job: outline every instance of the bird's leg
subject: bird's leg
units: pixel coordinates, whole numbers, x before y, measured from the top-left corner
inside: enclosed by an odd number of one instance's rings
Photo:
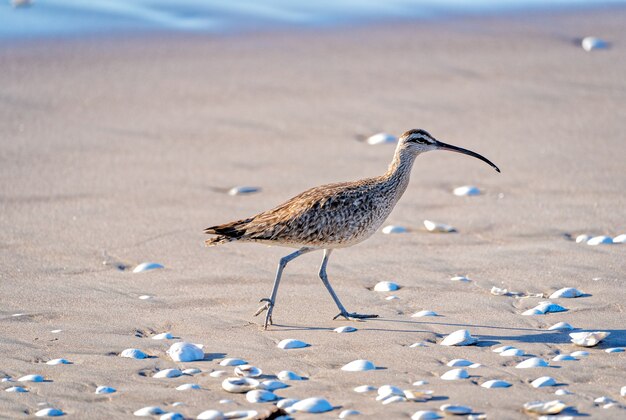
[[[272,291],[270,298],[264,298],[259,301],[262,302],[266,302],[256,312],[253,316],[257,316],[266,310],[266,314],[264,324],[264,329],[267,329],[268,325],[272,324],[272,312],[276,301],[276,297],[282,274],[285,267],[290,261],[299,256],[314,250],[311,248],[304,247],[280,259]]]
[[[356,319],[375,318],[379,315],[362,314],[354,313],[349,313],[342,304],[338,297],[332,288],[328,280],[326,269],[329,257],[332,252],[332,249],[324,249],[324,256],[320,267],[319,276],[325,286],[339,309],[341,312],[332,319],[336,319],[341,316],[347,319]]]

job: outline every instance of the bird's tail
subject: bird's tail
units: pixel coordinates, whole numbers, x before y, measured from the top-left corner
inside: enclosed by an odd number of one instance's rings
[[[211,238],[205,241],[206,246],[214,246],[225,243],[238,240],[246,233],[245,225],[252,219],[247,219],[221,225],[213,226],[205,229],[203,233],[218,235],[217,237]]]

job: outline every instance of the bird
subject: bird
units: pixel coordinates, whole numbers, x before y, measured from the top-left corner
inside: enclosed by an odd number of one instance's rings
[[[289,262],[302,255],[319,250],[324,252],[318,275],[340,311],[334,318],[359,319],[375,318],[379,315],[347,312],[328,280],[327,267],[330,255],[336,249],[345,248],[358,244],[373,235],[388,217],[408,186],[411,170],[416,157],[425,152],[437,150],[451,151],[471,156],[484,161],[500,173],[499,167],[478,153],[439,141],[422,129],[411,129],[400,135],[392,160],[385,174],[352,182],[333,183],[308,189],[272,209],[247,218],[206,228],[203,233],[215,236],[205,241],[206,246],[214,246],[231,242],[255,242],[298,249],[281,258],[278,265],[270,297],[261,299],[262,306],[255,312],[256,317],[265,311],[264,329],[273,324],[272,316],[283,271]]]

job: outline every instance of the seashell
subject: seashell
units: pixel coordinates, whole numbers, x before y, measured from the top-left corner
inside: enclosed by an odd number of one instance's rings
[[[442,233],[450,233],[457,232],[457,230],[453,227],[449,225],[435,222],[428,220],[424,220],[424,225],[429,232]]]
[[[367,144],[371,145],[375,145],[386,144],[396,143],[398,139],[396,137],[392,135],[387,133],[381,132],[382,133],[378,133],[371,136],[366,139]]]
[[[361,413],[360,411],[354,410],[348,409],[350,410],[343,410],[339,415],[339,419],[344,419],[348,417],[353,416],[360,415]]]
[[[562,312],[567,310],[567,309],[560,305],[548,301],[542,302],[541,302],[534,308],[537,309],[543,313],[556,312]]]
[[[197,390],[201,389],[199,385],[198,384],[186,383],[188,384],[183,384],[176,387],[176,390],[180,391],[193,390]]]
[[[228,190],[228,195],[232,196],[248,194],[254,193],[260,191],[261,189],[257,187],[247,186],[235,186]]]
[[[559,395],[560,396],[565,395],[569,395],[574,394],[570,391],[565,389],[559,389],[555,391],[555,395]]]
[[[479,363],[474,363],[468,366],[468,367],[472,369],[473,369],[483,366]]]
[[[615,347],[613,348],[609,348],[605,349],[605,352],[608,353],[621,353],[625,351],[626,349],[623,347]]]
[[[2,377],[4,378],[0,379],[0,382],[13,382],[13,379],[9,377]]]
[[[147,295],[143,295],[139,296],[139,299],[142,300],[148,300],[153,298],[153,296]]]
[[[529,402],[524,404],[523,407],[525,411],[538,414],[557,414],[564,410],[568,406],[561,401],[555,400],[546,402],[538,401]]]
[[[410,348],[421,347],[426,347],[428,346],[424,343],[420,342],[415,342],[417,343],[414,343],[409,346]]]
[[[606,396],[602,396],[595,399],[594,398],[594,403],[597,405],[603,405],[607,404],[616,403],[616,401]]]
[[[283,380],[281,381],[290,380],[302,380],[302,377],[295,373],[291,371],[284,370],[284,371],[279,372],[277,375],[278,379]]]
[[[543,377],[538,378],[531,382],[531,385],[535,388],[545,387],[549,386],[553,386],[557,385],[557,383],[555,379],[551,377],[547,376],[543,376]]]
[[[252,377],[252,378],[260,376],[262,374],[262,370],[254,366],[250,365],[242,365],[235,367],[234,372],[236,376],[243,377]]]
[[[447,366],[452,367],[465,367],[469,366],[473,364],[474,363],[470,361],[465,359],[454,359],[447,363]]]
[[[392,296],[388,296],[384,299],[389,301],[391,300],[395,300],[400,299],[399,297],[395,295],[390,295]]]
[[[416,412],[411,416],[411,420],[434,420],[442,418],[439,414],[433,411],[427,410],[421,410]]]
[[[557,323],[548,328],[548,330],[558,330],[562,331],[571,330],[575,329],[569,324],[564,322],[561,322]]]
[[[201,345],[194,344],[185,342],[179,342],[171,345],[171,346],[166,352],[170,357],[173,361],[186,362],[200,360],[204,360],[204,353]]]
[[[551,360],[556,361],[573,361],[578,360],[574,357],[573,357],[570,355],[562,354],[558,354],[560,355],[557,355]]]
[[[278,408],[285,409],[291,406],[299,401],[300,400],[287,398],[288,399],[282,399],[277,402],[276,405]]]
[[[608,43],[600,38],[589,36],[582,39],[581,44],[582,48],[586,51],[589,52],[596,49],[604,49],[608,47]]]
[[[363,386],[358,386],[354,388],[354,391],[358,393],[363,393],[375,391],[377,390],[377,388],[369,385],[361,385]]]
[[[283,349],[294,349],[308,347],[311,345],[309,344],[299,340],[293,339],[284,339],[278,343],[277,347]]]
[[[532,357],[521,362],[516,365],[515,368],[521,369],[526,368],[547,367],[548,363],[544,360],[540,358],[536,357]]]
[[[138,349],[129,348],[124,350],[120,353],[120,356],[123,357],[137,359],[143,359],[148,357],[148,355],[142,351]]]
[[[395,396],[391,396],[382,400],[382,404],[385,405],[393,403],[401,402],[405,402],[407,401],[406,397],[398,395],[393,395]]]
[[[546,313],[540,310],[536,308],[532,308],[523,312],[522,315],[527,316],[542,315]]]
[[[582,235],[578,235],[575,240],[576,243],[580,243],[585,242],[585,243],[591,238],[589,235],[585,234],[580,234]]]
[[[613,243],[613,239],[611,237],[607,236],[595,236],[597,237],[593,237],[587,241],[587,245],[596,246],[602,244],[611,244]]]
[[[502,346],[494,349],[492,351],[497,353],[501,353],[502,352],[510,349],[514,349],[515,347],[507,345],[506,346]]]
[[[177,412],[169,412],[167,413],[162,415],[159,419],[160,420],[184,420],[184,416],[181,414]]]
[[[413,382],[412,386],[422,386],[428,384],[428,382],[424,380],[420,380]]]
[[[167,369],[161,370],[154,374],[152,378],[174,378],[178,377],[182,375],[182,372],[178,369],[172,368],[174,369]]]
[[[246,400],[251,403],[261,403],[274,401],[278,398],[277,395],[270,391],[259,389],[255,390],[252,390],[246,393]]]
[[[206,410],[199,414],[196,418],[198,420],[223,420],[225,419],[224,414],[223,412],[216,410]]]
[[[117,391],[114,388],[106,386],[98,386],[95,391],[95,394],[107,394],[114,393]]]
[[[374,287],[374,291],[382,292],[395,291],[399,289],[400,287],[395,283],[387,281],[382,281],[377,283]]]
[[[229,404],[234,403],[234,401],[230,399],[222,399],[218,402],[221,404]]]
[[[289,387],[290,386],[280,381],[272,380],[267,380],[260,383],[259,388],[265,390],[272,391],[277,389],[281,389]]]
[[[399,388],[395,386],[389,385],[384,385],[380,387],[379,387],[377,391],[378,395],[376,398],[377,402],[388,398],[392,396],[400,396],[404,397],[404,391]]]
[[[447,414],[459,415],[463,415],[470,414],[472,411],[471,407],[458,405],[445,404],[440,407],[440,411],[441,411]]]
[[[376,369],[375,365],[371,362],[367,360],[355,360],[343,366],[341,370],[354,372],[359,371],[367,371]]]
[[[202,372],[201,371],[201,370],[197,368],[190,368],[182,370],[184,371],[181,372],[186,375],[194,375]]]
[[[507,295],[509,293],[507,289],[503,288],[495,287],[497,286],[492,286],[490,292],[492,295],[501,296]]]
[[[31,374],[20,377],[18,380],[20,382],[42,382],[44,381],[44,377],[40,375],[36,374]]]
[[[406,227],[398,225],[387,225],[382,229],[382,233],[387,234],[395,234],[406,233],[409,231]]]
[[[320,413],[329,411],[333,410],[333,406],[325,399],[313,397],[298,401],[289,408],[291,408],[296,411],[311,413]]]
[[[357,331],[357,329],[351,326],[343,326],[335,329],[334,328],[334,332],[339,333],[348,333],[352,332]]]
[[[53,359],[46,362],[47,365],[57,365],[66,364],[70,364],[72,363],[63,358],[56,358],[58,359]]]
[[[612,242],[615,244],[619,244],[626,243],[626,234],[621,234],[613,238]]]
[[[45,408],[38,411],[35,414],[36,417],[53,417],[62,416],[65,414],[60,410],[55,408],[49,407],[50,408]]]
[[[466,282],[470,282],[472,280],[465,276],[455,276],[450,279],[452,281]]]
[[[448,371],[443,374],[442,374],[440,378],[444,380],[456,380],[465,379],[469,377],[469,376],[468,372],[464,369],[453,369]]]
[[[525,352],[522,350],[515,348],[510,348],[499,353],[501,357],[502,356],[508,357],[517,356],[524,356]]]
[[[165,332],[163,333],[157,334],[152,337],[151,338],[155,340],[162,340],[169,339],[173,339],[173,337],[171,333],[169,332]]]
[[[222,383],[222,388],[228,392],[235,393],[245,393],[258,387],[259,381],[248,377],[238,378],[231,377],[225,379]]]
[[[165,267],[164,266],[158,263],[150,262],[145,262],[138,265],[133,269],[133,273],[137,273],[149,271],[157,269],[161,269]]]
[[[222,360],[219,364],[222,366],[236,366],[243,365],[247,364],[247,362],[241,359],[233,358],[227,358]]]
[[[577,358],[585,357],[589,356],[589,352],[585,351],[576,351],[569,354],[573,357]]]
[[[592,347],[596,345],[611,334],[609,332],[595,331],[597,332],[586,332],[570,333],[571,342],[579,346],[586,347]]]
[[[224,413],[224,418],[227,419],[250,420],[255,418],[258,414],[258,412],[254,410],[235,410],[237,411],[233,411]]]
[[[228,374],[228,372],[223,370],[218,370],[210,373],[208,374],[212,377],[218,378],[220,377],[227,376]]]
[[[463,346],[475,344],[478,340],[472,336],[468,330],[458,330],[446,336],[441,342],[440,345],[449,346]]]
[[[477,187],[473,186],[468,185],[464,186],[458,187],[453,190],[453,194],[457,196],[475,196],[480,194],[480,190]]]
[[[412,317],[431,317],[438,316],[438,314],[433,311],[429,310],[423,310],[413,314]]]
[[[4,390],[7,392],[24,393],[29,391],[27,389],[20,386],[13,386],[6,389]]]
[[[406,399],[406,400],[418,402],[425,402],[431,400],[433,396],[432,395],[433,391],[428,390],[422,391],[404,390],[404,395]]]
[[[620,391],[620,395],[624,397],[626,397],[626,386],[623,386]]]
[[[551,294],[549,298],[551,299],[564,298],[575,298],[580,296],[584,293],[575,288],[567,287],[569,288],[563,288],[558,290]]]
[[[146,416],[144,417],[155,415],[160,415],[165,413],[160,407],[156,406],[147,406],[135,411],[133,414],[136,416]]]
[[[51,330],[50,333],[55,334],[57,334],[63,331],[64,330],[59,329],[55,329],[57,330]]]
[[[488,388],[507,388],[511,386],[512,385],[508,382],[503,380],[489,380],[481,385],[481,387]]]

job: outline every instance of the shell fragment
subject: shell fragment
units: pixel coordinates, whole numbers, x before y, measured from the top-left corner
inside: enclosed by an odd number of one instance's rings
[[[586,347],[592,347],[596,345],[601,341],[610,335],[610,332],[597,331],[595,332],[584,332],[570,333],[571,342],[579,346]]]

